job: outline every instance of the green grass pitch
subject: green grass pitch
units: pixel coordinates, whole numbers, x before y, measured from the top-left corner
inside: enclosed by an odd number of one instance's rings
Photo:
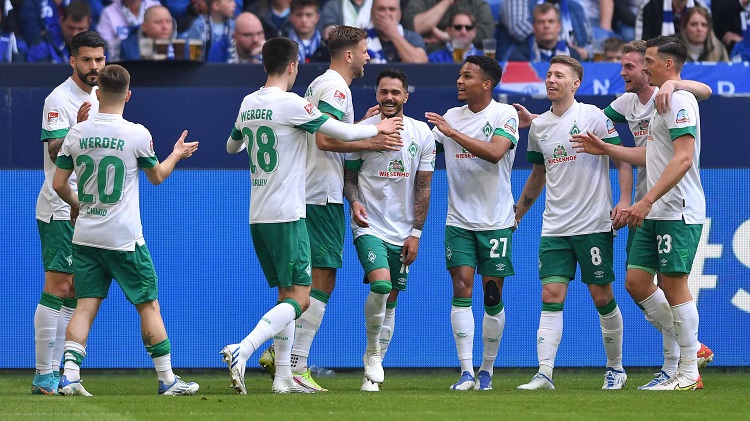
[[[379,393],[359,392],[362,376],[359,371],[338,373],[334,378],[321,378],[320,383],[332,391],[310,395],[279,395],[271,393],[271,383],[268,374],[252,371],[247,374],[248,395],[238,397],[230,387],[227,370],[191,371],[175,370],[187,380],[199,382],[201,387],[197,395],[188,397],[157,397],[155,373],[145,370],[100,371],[83,369],[84,385],[95,397],[31,396],[30,389],[32,370],[0,371],[0,420],[230,420],[243,419],[264,420],[432,420],[508,421],[513,420],[551,421],[556,420],[675,420],[700,420],[705,421],[750,420],[750,375],[744,372],[707,369],[702,372],[706,390],[687,392],[649,392],[636,390],[638,386],[651,380],[652,370],[630,370],[627,388],[621,391],[601,391],[603,370],[584,370],[562,369],[556,371],[556,391],[516,391],[516,386],[529,380],[534,370],[497,369],[493,382],[494,390],[458,392],[447,389],[459,377],[456,370],[386,370],[386,380]]]

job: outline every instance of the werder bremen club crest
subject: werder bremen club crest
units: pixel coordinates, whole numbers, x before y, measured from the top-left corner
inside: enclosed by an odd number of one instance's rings
[[[573,125],[569,133],[572,136],[578,134],[582,133],[581,132],[580,128],[577,125],[577,121],[574,121]]]
[[[493,132],[492,127],[489,122],[486,122],[482,129],[482,132],[486,138],[490,138],[490,137],[492,133]]]

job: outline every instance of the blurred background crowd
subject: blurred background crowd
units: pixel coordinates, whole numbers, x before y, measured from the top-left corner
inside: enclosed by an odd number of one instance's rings
[[[337,24],[363,27],[368,32],[371,63],[399,62],[416,63],[439,62],[462,62],[466,55],[484,54],[502,61],[548,61],[553,55],[566,54],[583,61],[619,62],[621,44],[636,39],[648,39],[661,34],[680,36],[687,47],[690,61],[727,62],[750,61],[750,0],[347,0],[0,0],[0,62],[29,62],[68,63],[68,45],[74,34],[91,29],[98,31],[107,42],[108,62],[135,60],[189,60],[228,63],[259,63],[262,44],[269,38],[283,35],[298,42],[300,63],[329,61],[326,43],[328,31]]]

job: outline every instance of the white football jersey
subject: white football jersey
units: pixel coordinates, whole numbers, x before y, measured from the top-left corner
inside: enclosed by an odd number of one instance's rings
[[[687,91],[677,91],[672,94],[671,109],[663,115],[655,113],[651,121],[650,132],[646,148],[646,161],[648,169],[648,189],[652,188],[662,175],[667,165],[674,155],[673,140],[685,134],[692,135],[695,139],[695,145],[692,165],[677,185],[655,202],[646,218],[657,220],[680,220],[684,219],[687,224],[701,224],[705,222],[706,214],[706,203],[699,172],[701,142],[699,106],[693,94]]]
[[[92,106],[88,116],[93,116],[98,110],[98,101],[95,94],[95,88],[90,94],[84,91],[69,77],[46,97],[43,109],[41,139],[44,143],[44,159],[43,157],[45,179],[37,199],[36,210],[36,219],[48,222],[52,220],[70,220],[70,207],[57,194],[52,187],[52,182],[56,167],[49,157],[47,139],[64,138],[70,129],[76,124],[78,111],[83,102],[90,101]],[[76,176],[72,175],[69,182],[72,189],[76,191]]]
[[[434,171],[435,140],[432,133],[426,123],[404,116],[404,126],[400,134],[404,144],[400,151],[364,152],[349,153],[346,157],[347,168],[359,168],[358,183],[360,201],[367,211],[369,228],[359,227],[352,218],[351,225],[354,238],[367,234],[372,235],[394,245],[401,246],[410,235],[413,227],[415,196],[414,189],[417,171]],[[377,124],[383,119],[381,114],[365,119],[360,124]]]
[[[276,87],[262,87],[257,91],[246,96],[243,100],[231,137],[236,140],[244,139],[250,160],[251,180],[250,223],[275,223],[296,221],[306,216],[305,195],[305,178],[307,139],[307,133],[315,133],[328,118],[306,100],[296,94],[284,91]]]
[[[159,162],[154,154],[151,134],[146,128],[123,119],[121,115],[100,113],[91,116],[88,120],[74,126],[67,134],[57,160],[57,165],[66,169],[74,169],[79,181],[78,195],[80,203],[80,211],[76,223],[73,238],[74,244],[113,250],[134,251],[136,243],[144,245],[139,205],[139,168],[153,168]]]
[[[609,143],[620,144],[621,141],[612,121],[595,106],[574,101],[573,105],[560,117],[548,111],[533,120],[529,133],[527,156],[528,162],[546,167],[546,199],[542,230],[542,236],[569,236],[605,232],[611,230],[610,212],[612,208],[612,198],[609,174],[609,157],[592,155],[584,153],[578,154],[570,142],[572,135],[589,131]]]
[[[324,205],[328,203],[343,203],[343,169],[345,154],[336,152],[322,151],[317,147],[314,133],[307,136],[308,143],[306,181],[306,203],[320,205]],[[333,115],[340,121],[347,123],[354,123],[354,112],[350,89],[343,77],[334,70],[328,69],[325,73],[315,79],[306,90],[305,98],[322,112]]]
[[[651,119],[655,112],[654,101],[659,88],[655,88],[654,92],[646,104],[642,104],[635,93],[626,93],[617,98],[604,110],[606,115],[615,123],[627,123],[630,129],[634,139],[635,146],[640,147],[646,146],[646,140]],[[637,173],[635,189],[635,196],[634,203],[643,198],[647,191],[647,184],[646,167],[642,166],[637,166]]]
[[[498,103],[493,100],[486,108],[477,113],[472,112],[467,105],[450,109],[445,113],[444,118],[455,130],[479,141],[488,142],[495,136],[503,136],[512,142],[511,147],[499,162],[494,164],[471,154],[456,142],[442,134],[437,128],[432,129],[437,142],[441,143],[444,149],[448,182],[448,209],[446,225],[470,230],[483,231],[512,227],[516,221],[513,209],[514,201],[511,190],[510,175],[516,152],[515,147],[518,140],[518,114],[513,106]]]

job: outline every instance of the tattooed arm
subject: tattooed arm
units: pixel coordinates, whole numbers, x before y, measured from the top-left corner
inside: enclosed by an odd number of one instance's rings
[[[405,240],[401,253],[401,257],[403,264],[407,266],[414,262],[417,256],[421,234],[427,215],[430,202],[432,171],[417,171],[416,175],[415,190],[414,218],[412,234]]]
[[[367,221],[367,212],[363,204],[359,201],[358,170],[354,170],[349,168],[344,168],[344,195],[349,202],[351,207],[351,214],[358,226],[363,227],[367,227],[370,225]]]
[[[60,150],[63,143],[64,138],[54,138],[47,140],[48,152],[50,159],[54,165],[55,161],[56,163],[57,156]]]
[[[546,184],[546,170],[544,165],[534,164],[532,171],[529,176],[516,206],[515,219],[520,222],[521,218],[525,215],[541,193]]]

